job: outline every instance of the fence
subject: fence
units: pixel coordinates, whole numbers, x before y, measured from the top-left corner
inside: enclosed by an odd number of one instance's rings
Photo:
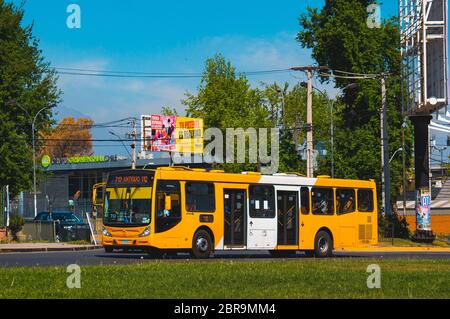
[[[44,241],[55,242],[56,238],[56,223],[52,221],[43,221],[25,220],[24,225],[22,229],[22,233],[27,241]]]
[[[86,241],[90,241],[91,237],[90,230],[88,225],[62,225],[56,221],[43,221],[25,220],[25,222],[22,231],[25,240],[30,241],[35,241],[62,242],[82,240]]]

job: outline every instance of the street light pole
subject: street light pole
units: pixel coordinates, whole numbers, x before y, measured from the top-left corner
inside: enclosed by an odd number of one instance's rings
[[[33,119],[32,124],[32,134],[33,154],[33,167],[34,197],[34,208],[35,218],[37,215],[37,196],[36,175],[36,157],[35,136],[35,122],[37,118],[38,115],[44,110],[50,108],[50,106],[46,106],[46,107],[41,108],[36,114]]]
[[[403,148],[401,147],[395,151],[389,160],[389,162],[390,164],[396,154],[398,152],[403,151]]]
[[[35,123],[38,116],[42,111],[52,107],[53,106],[46,106],[42,108],[37,112],[33,118],[31,116],[29,112],[16,102],[15,101],[11,101],[8,103],[14,104],[20,108],[28,117],[31,122],[32,134],[32,140],[33,162],[33,194],[34,212],[35,218],[37,215],[37,192],[36,171],[36,157],[35,136]]]
[[[119,135],[118,135],[114,132],[113,131],[109,131],[110,134],[118,138],[118,139],[122,144],[125,149],[130,157],[133,158],[132,153],[131,155],[128,149],[125,144],[124,144],[122,139],[121,139]]]

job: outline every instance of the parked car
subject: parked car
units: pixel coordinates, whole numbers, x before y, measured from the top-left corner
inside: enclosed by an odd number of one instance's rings
[[[45,211],[39,213],[33,220],[43,222],[55,222],[55,242],[65,241],[80,240],[85,240],[90,241],[90,232],[89,225],[84,222],[73,213],[69,211],[59,211],[49,212]]]

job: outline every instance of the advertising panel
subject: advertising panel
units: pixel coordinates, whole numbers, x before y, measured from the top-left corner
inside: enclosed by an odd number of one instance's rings
[[[203,153],[203,119],[197,118],[177,117],[176,122],[176,151],[180,153],[192,153],[199,154]]]
[[[175,141],[176,116],[151,115],[151,146],[150,150],[154,152],[168,152],[175,151],[176,148]]]
[[[149,151],[150,151],[151,147],[151,115],[141,115],[141,150],[142,152]]]
[[[430,230],[430,214],[431,196],[430,192],[426,189],[422,189],[417,191],[416,208],[416,229],[421,230]]]
[[[142,138],[141,147],[141,152],[169,152],[192,153],[199,154],[203,153],[203,140],[204,136],[203,123],[203,119],[197,118],[180,117],[174,116],[167,116],[154,114],[152,115],[141,115],[141,134]]]

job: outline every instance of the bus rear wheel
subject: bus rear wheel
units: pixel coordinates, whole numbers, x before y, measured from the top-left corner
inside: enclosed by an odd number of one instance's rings
[[[328,231],[324,231],[322,230],[317,233],[315,237],[314,250],[315,257],[323,258],[324,257],[330,257],[332,256],[333,246],[333,241],[331,236]]]
[[[209,258],[212,254],[212,242],[210,234],[205,230],[201,229],[200,228],[195,234],[193,238],[192,247],[192,252],[194,256],[194,257],[203,259],[205,258]]]

